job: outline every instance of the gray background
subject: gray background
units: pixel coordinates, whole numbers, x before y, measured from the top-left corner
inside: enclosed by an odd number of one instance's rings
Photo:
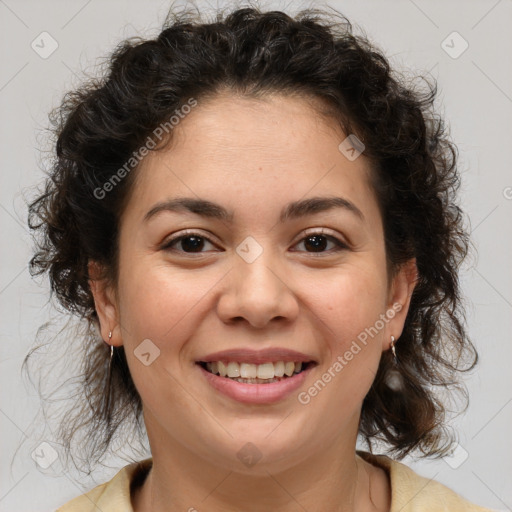
[[[451,421],[457,431],[460,447],[452,459],[433,461],[404,460],[418,473],[443,483],[473,502],[500,510],[512,510],[512,395],[511,376],[512,346],[510,342],[512,297],[511,243],[512,223],[512,115],[512,70],[509,59],[512,52],[512,1],[428,1],[424,0],[378,1],[329,2],[367,33],[384,50],[398,69],[411,68],[413,72],[430,72],[439,81],[439,107],[450,123],[452,136],[458,145],[463,182],[460,201],[470,218],[473,240],[479,253],[460,270],[467,304],[469,330],[481,357],[478,369],[466,377],[471,401],[466,413]],[[31,197],[31,188],[40,182],[45,163],[47,112],[59,103],[63,92],[77,85],[84,70],[93,74],[98,57],[105,57],[120,39],[134,35],[155,36],[171,3],[164,1],[28,1],[0,0],[1,65],[0,70],[1,152],[0,220],[2,233],[0,279],[1,342],[0,347],[0,446],[1,460],[0,511],[50,511],[78,494],[112,477],[125,462],[113,461],[109,468],[100,469],[89,479],[73,480],[74,474],[58,472],[58,462],[45,471],[30,456],[42,440],[31,431],[46,428],[36,416],[39,405],[37,394],[20,372],[22,360],[34,342],[38,326],[52,318],[63,321],[48,304],[48,284],[30,278],[27,267],[32,248],[26,225],[25,196]],[[322,3],[264,2],[260,6],[295,11],[304,6],[326,5]],[[48,58],[42,58],[30,45],[46,38],[39,51],[49,51],[51,42],[43,33],[47,31],[59,46]],[[442,42],[456,30],[469,45],[465,52],[452,58],[462,50],[463,40],[451,35],[443,49]],[[51,435],[42,438],[52,443]]]

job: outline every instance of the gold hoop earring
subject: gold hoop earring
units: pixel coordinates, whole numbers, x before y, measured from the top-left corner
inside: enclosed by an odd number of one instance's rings
[[[112,382],[112,365],[114,353],[114,346],[110,343],[112,336],[112,331],[109,331],[108,339],[108,343],[110,346],[110,355],[108,368],[108,372],[106,382],[106,387],[104,413],[108,424],[110,424],[111,418],[111,413],[110,408],[111,404]]]
[[[109,367],[109,371],[110,373],[110,368],[112,363],[114,348],[112,344],[110,343],[111,341],[112,335],[112,331],[109,331],[108,339],[108,343],[110,346],[110,358]]]
[[[395,338],[392,334],[391,337],[391,349],[393,356],[395,365],[399,364],[398,363],[395,346]]]
[[[404,387],[404,381],[401,373],[398,368],[398,360],[396,355],[395,342],[395,337],[391,335],[391,349],[393,356],[393,367],[389,369],[386,373],[385,380],[388,387],[394,391],[397,392],[403,391]]]

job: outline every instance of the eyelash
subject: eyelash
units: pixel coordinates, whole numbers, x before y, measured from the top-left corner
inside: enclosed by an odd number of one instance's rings
[[[301,252],[307,252],[315,257],[321,257],[326,254],[328,255],[349,249],[349,246],[336,237],[321,228],[319,228],[305,234],[305,236],[294,245],[304,242],[307,239],[314,236],[321,236],[333,242],[337,245],[336,249],[317,253],[305,251],[298,251]],[[216,244],[206,236],[194,231],[190,231],[186,230],[184,233],[169,240],[160,248],[163,250],[168,250],[173,252],[177,252],[189,255],[195,254],[198,255],[205,253],[201,252],[196,253],[173,249],[172,246],[177,242],[190,237],[195,237],[203,239],[214,245]]]

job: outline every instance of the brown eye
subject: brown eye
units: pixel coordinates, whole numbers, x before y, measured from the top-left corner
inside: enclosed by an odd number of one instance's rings
[[[309,249],[310,248],[315,252],[320,252],[324,251],[329,241],[326,236],[320,235],[311,235],[304,239],[304,246]]]
[[[334,236],[326,235],[322,233],[314,233],[310,234],[301,240],[297,245],[303,244],[306,249],[306,252],[317,253],[321,254],[324,253],[328,253],[337,252],[344,249],[348,249],[348,246],[340,240]],[[328,249],[328,243],[333,243],[335,247],[332,249]]]
[[[202,253],[206,243],[213,245],[211,241],[204,236],[194,233],[190,234],[182,235],[174,238],[168,241],[162,248],[164,250],[170,250],[175,252],[194,253]]]

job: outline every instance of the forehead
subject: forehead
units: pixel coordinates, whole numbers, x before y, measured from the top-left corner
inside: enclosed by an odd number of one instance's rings
[[[201,150],[194,153],[200,158],[210,151],[220,155],[224,151],[228,155],[233,151],[257,154],[259,158],[288,159],[291,151],[299,152],[303,160],[306,151],[326,144],[331,145],[343,137],[343,132],[334,119],[321,115],[319,109],[325,111],[320,101],[307,97],[288,96],[283,94],[269,94],[260,98],[243,97],[222,93],[199,103],[198,107],[177,125],[173,133],[173,140],[171,147],[179,146],[183,149],[194,147]],[[319,156],[311,154],[312,159]]]
[[[222,203],[232,210],[253,210],[257,206],[285,203],[305,197],[341,193],[360,203],[374,201],[374,194],[370,184],[370,165],[363,156],[351,161],[339,149],[340,144],[347,136],[335,120],[319,114],[314,101],[305,98],[274,95],[256,99],[221,94],[199,104],[173,128],[171,143],[163,150],[149,153],[137,170],[137,179],[128,208],[141,219],[154,203],[176,196],[198,196]]]

